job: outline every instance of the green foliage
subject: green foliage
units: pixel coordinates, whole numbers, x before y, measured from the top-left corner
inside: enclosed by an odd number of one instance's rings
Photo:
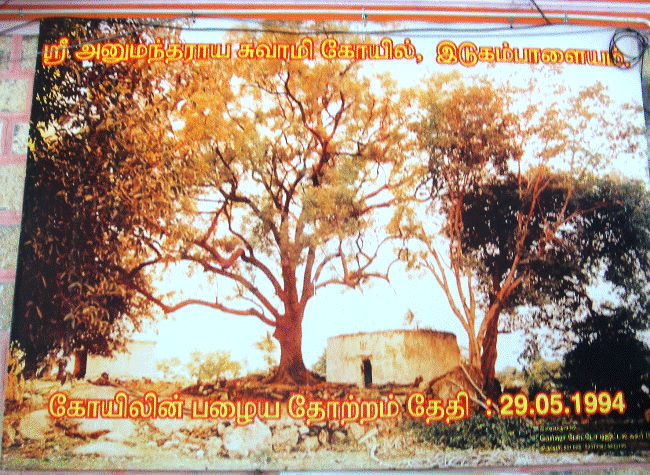
[[[25,352],[20,348],[20,344],[16,342],[10,342],[10,349],[7,361],[8,372],[19,376],[22,372],[24,366]]]
[[[498,86],[491,81],[475,77],[469,85],[455,73],[431,77],[421,95],[422,119],[416,128],[419,144],[428,159],[428,167],[418,191],[441,216],[441,225],[430,228],[403,212],[399,217],[404,226],[396,226],[401,236],[409,234],[424,245],[419,258],[407,261],[411,266],[429,269],[445,292],[450,308],[463,324],[469,338],[469,365],[481,370],[485,392],[492,396],[498,332],[551,327],[551,333],[562,331],[588,303],[587,289],[605,270],[607,279],[622,281],[615,264],[623,260],[629,265],[624,272],[628,277],[636,256],[620,251],[643,240],[627,239],[623,226],[621,184],[591,176],[607,171],[609,161],[624,156],[641,155],[641,129],[634,124],[631,107],[621,107],[613,120],[596,112],[612,101],[601,84],[572,91],[551,88],[551,92],[563,95],[566,99],[542,106],[538,101],[519,101],[541,93],[536,80],[519,89],[511,85]],[[441,231],[448,243],[441,244],[435,240]],[[606,255],[611,248],[623,257]],[[518,311],[524,307],[535,307],[530,312]],[[447,244],[445,263],[441,250]],[[609,137],[602,144],[597,137]],[[631,291],[625,297],[639,294]]]
[[[650,195],[644,182],[640,180],[625,180],[614,176],[592,181],[591,186],[587,187],[576,199],[579,207],[595,203],[600,204],[594,212],[584,216],[580,223],[578,238],[575,242],[586,264],[594,268],[604,267],[604,278],[616,287],[627,308],[634,309],[637,313],[627,322],[632,325],[632,319],[637,329],[646,328],[649,323],[645,315],[650,307],[650,232]]]
[[[216,380],[223,377],[235,378],[239,376],[242,369],[241,363],[232,360],[230,351],[216,351],[205,354],[197,349],[190,354],[191,358],[189,363],[186,365],[191,378],[195,378],[201,381],[207,381]]]
[[[525,387],[529,395],[533,395],[539,392],[549,392],[557,388],[557,383],[561,374],[561,361],[549,361],[539,358],[531,363],[524,369]]]
[[[321,376],[325,376],[326,374],[326,360],[327,362],[326,353],[326,349],[324,349],[323,352],[316,362],[312,365],[311,370]]]
[[[409,327],[417,329],[420,329],[422,326],[422,322],[418,319],[416,317],[414,312],[410,309],[408,309],[404,316],[403,325],[405,327]]]
[[[519,387],[529,395],[533,395],[539,392],[548,392],[557,389],[557,383],[561,375],[561,362],[556,360],[550,361],[544,359],[540,357],[529,363],[523,370],[519,370],[513,367],[507,367],[495,374],[501,384],[502,388],[510,388]]]
[[[483,414],[475,412],[467,419],[447,425],[443,423],[433,423],[427,426],[421,420],[411,420],[405,425],[410,429],[423,441],[450,448],[463,450],[472,449],[506,449],[511,448],[520,449],[537,447],[537,429],[528,419],[516,418],[487,417]]]
[[[521,122],[515,114],[509,112],[504,93],[487,81],[466,85],[453,75],[437,75],[431,78],[422,97],[425,114],[420,125],[420,138],[429,155],[428,178],[433,193],[448,196],[438,203],[443,211],[448,211],[452,201],[449,197],[471,185],[480,183],[492,174],[497,176],[506,172],[509,160],[519,160],[523,152],[517,142]]]
[[[121,286],[118,265],[123,262],[123,229],[138,226],[140,218],[140,195],[125,179],[117,184],[118,177],[133,177],[139,182],[138,172],[124,164],[139,155],[126,135],[138,133],[128,127],[132,121],[146,121],[148,134],[156,141],[164,135],[153,118],[141,119],[141,108],[152,102],[151,92],[157,85],[150,68],[135,68],[126,64],[85,64],[71,59],[55,68],[38,65],[35,79],[29,161],[26,174],[24,210],[27,216],[22,231],[17,277],[14,316],[22,324],[13,326],[11,336],[25,351],[25,376],[36,375],[39,364],[50,354],[62,350],[66,356],[77,350],[108,356],[121,347],[129,333],[139,329],[142,320],[150,316],[147,307],[134,291]],[[117,21],[49,19],[42,26],[41,43],[54,43],[64,36],[70,39],[71,50],[98,37],[120,37],[124,41],[137,42],[155,32],[134,20]],[[137,110],[130,120],[123,112]],[[159,180],[141,180],[157,187]],[[161,114],[161,106],[156,105],[156,113]],[[160,31],[161,38],[169,34]]]
[[[167,379],[171,379],[179,375],[179,374],[182,369],[182,363],[179,357],[174,357],[172,358],[166,358],[158,361],[156,366],[157,370],[163,374],[163,378]]]
[[[7,360],[7,370],[5,392],[5,397],[7,401],[15,401],[22,404],[23,398],[24,382],[23,373],[25,353],[24,353],[17,342],[11,342]]]
[[[278,346],[274,340],[272,336],[271,332],[267,331],[265,336],[261,339],[255,343],[255,347],[260,350],[263,354],[263,358],[269,370],[277,365],[277,361],[275,357],[275,354],[278,348]]]
[[[564,357],[561,382],[566,392],[607,391],[613,394],[617,391],[624,390],[627,407],[625,417],[640,417],[649,406],[650,400],[642,389],[643,385],[650,386],[650,350],[647,345],[638,339],[630,324],[634,322],[633,314],[623,307],[612,310],[595,313],[576,327],[579,340]]]
[[[521,386],[524,381],[524,376],[523,371],[511,366],[508,366],[503,369],[496,372],[495,376],[499,381],[502,387],[512,387]]]
[[[141,152],[142,162],[126,176],[138,176],[144,184],[159,184],[162,179],[177,180],[171,195],[163,180],[160,191],[142,189],[139,226],[119,226],[134,250],[120,266],[127,284],[169,314],[185,306],[199,304],[229,314],[255,317],[270,327],[283,352],[272,381],[314,382],[304,363],[299,342],[306,306],[318,288],[328,285],[360,286],[372,278],[389,278],[378,252],[384,241],[371,238],[380,231],[372,220],[381,210],[398,200],[397,191],[403,181],[400,175],[408,157],[408,94],[387,79],[366,77],[359,63],[318,58],[311,61],[248,61],[196,62],[183,66],[187,76],[168,81],[174,88],[159,88],[166,93],[159,102],[170,111],[166,123],[183,125],[168,133],[144,133],[140,140],[152,139]],[[151,278],[156,270],[182,262],[197,271],[197,280],[214,284],[212,298],[200,299],[176,291],[161,296]],[[288,27],[269,31],[233,31],[228,38],[233,43],[294,43],[299,30]],[[155,142],[163,139],[172,142],[166,150]],[[324,33],[311,35],[315,42],[329,35]],[[159,205],[167,195],[172,200]],[[266,363],[273,364],[270,351]]]
[[[565,243],[562,247],[556,246],[553,251],[556,257],[544,271],[545,277],[527,288],[528,301],[536,305],[524,318],[520,318],[518,323],[508,322],[509,330],[525,329],[530,336],[525,352],[525,359],[536,359],[542,346],[551,346],[535,336],[536,330],[543,329],[542,334],[549,334],[545,329],[551,328],[555,347],[566,349],[573,347],[576,333],[582,333],[589,328],[582,323],[608,298],[629,309],[626,325],[630,330],[641,331],[648,328],[647,314],[650,307],[650,242],[650,197],[642,181],[625,179],[615,176],[592,177],[581,186],[574,189],[567,213],[580,209],[591,209],[574,220],[574,226],[564,229],[560,234]],[[607,282],[611,289],[609,295],[604,292],[599,300],[595,300],[590,285]]]

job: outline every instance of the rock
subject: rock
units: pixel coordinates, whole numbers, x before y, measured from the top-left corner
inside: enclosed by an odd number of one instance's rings
[[[186,429],[189,423],[183,419],[150,419],[149,421],[152,426],[156,429],[162,433],[167,435],[178,432],[182,429]]]
[[[217,424],[217,435],[221,437],[222,437],[226,430],[230,425],[229,423],[226,423],[222,421]]]
[[[339,421],[335,420],[329,420],[327,426],[330,431],[333,431],[338,429],[341,427]]]
[[[438,398],[445,400],[453,398],[457,394],[458,390],[458,386],[452,381],[448,379],[443,379],[438,381],[433,385],[431,387],[432,394],[433,394]]]
[[[205,449],[208,454],[212,456],[216,456],[222,453],[223,447],[223,443],[220,437],[209,437],[205,442]]]
[[[216,425],[213,421],[197,420],[191,420],[186,423],[186,428],[193,437],[203,439],[208,437],[216,433],[217,429]]]
[[[224,448],[226,449],[231,457],[240,458],[247,457],[250,453],[260,452],[271,448],[271,440],[272,436],[270,428],[260,421],[256,419],[254,422],[245,426],[230,426],[224,432],[222,439]]]
[[[201,446],[197,444],[185,444],[183,447],[183,452],[187,454],[196,454],[200,449],[201,451]]]
[[[322,429],[318,434],[318,440],[321,445],[325,446],[329,445],[329,431],[326,429]]]
[[[74,429],[74,433],[85,437],[96,438],[103,435],[106,440],[121,442],[130,440],[136,432],[137,428],[134,422],[128,419],[107,419],[98,418],[94,419],[83,419],[79,425]]]
[[[347,431],[348,436],[354,440],[357,441],[365,435],[366,431],[365,427],[357,423],[351,423],[346,425]]]
[[[331,436],[331,443],[334,444],[340,444],[345,443],[347,437],[343,432],[339,431],[334,431]]]
[[[121,443],[106,441],[98,441],[75,448],[73,452],[78,455],[93,455],[111,457],[135,457],[143,455],[138,451]]]
[[[319,438],[315,436],[310,436],[305,438],[304,438],[300,444],[301,449],[309,452],[316,451],[320,446]]]
[[[395,421],[389,421],[380,419],[374,422],[373,424],[377,429],[380,435],[388,435],[392,433],[395,427]]]
[[[6,424],[3,430],[3,440],[2,438],[3,447],[8,447],[14,444],[15,443],[16,435],[16,430],[12,429],[14,428],[10,426]]]
[[[180,445],[180,441],[175,439],[171,439],[173,440],[166,440],[162,446],[163,449],[178,448]]]
[[[298,428],[294,426],[295,427],[288,427],[280,429],[276,429],[273,433],[271,441],[274,451],[279,452],[289,452],[297,445],[299,438]]]
[[[280,419],[270,419],[265,422],[267,426],[273,430],[285,428],[290,427],[307,427],[302,419],[296,419],[292,418],[287,415],[283,415]]]
[[[433,396],[440,398],[444,400],[455,398],[459,390],[462,389],[466,390],[471,396],[475,395],[475,391],[467,376],[461,367],[458,366],[443,375],[433,379],[429,383],[430,390]],[[476,374],[473,379],[477,380],[479,379]]]
[[[48,434],[52,432],[54,425],[54,419],[49,414],[47,410],[43,409],[30,413],[21,419],[18,430],[22,438],[37,440],[45,440]]]
[[[358,438],[358,443],[361,444],[368,442],[373,442],[376,440],[376,436],[378,433],[378,429],[375,427],[368,431],[364,436],[359,439]]]

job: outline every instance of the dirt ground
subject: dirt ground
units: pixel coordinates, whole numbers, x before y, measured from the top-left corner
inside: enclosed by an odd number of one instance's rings
[[[30,443],[22,447],[5,449],[2,455],[3,468],[10,470],[91,470],[103,469],[160,470],[338,470],[432,469],[554,466],[573,466],[583,469],[592,464],[598,466],[608,464],[629,464],[642,463],[644,459],[637,457],[615,457],[576,453],[554,454],[541,454],[531,451],[445,451],[424,445],[411,446],[407,449],[395,450],[389,454],[376,455],[379,447],[364,448],[352,447],[323,449],[313,452],[276,453],[272,452],[258,454],[246,459],[233,459],[225,457],[210,457],[198,458],[181,450],[156,450],[145,444],[134,443],[133,447],[142,451],[143,456],[134,457],[77,456],[72,454],[65,444],[51,442],[47,443]]]
[[[419,445],[377,456],[378,447],[367,449],[349,447],[324,449],[313,452],[276,453],[270,452],[255,455],[246,459],[234,459],[223,457],[208,457],[199,459],[192,455],[185,454],[181,451],[157,450],[145,445],[139,447],[143,452],[142,456],[130,457],[76,456],[60,444],[52,443],[41,444],[33,443],[24,447],[5,449],[2,455],[3,468],[9,470],[87,470],[110,469],[149,470],[289,470],[327,470],[445,469],[511,467],[534,467],[541,466],[586,469],[589,465],[600,466],[614,464],[641,464],[645,459],[638,457],[614,457],[575,453],[553,454],[541,454],[531,451],[476,451],[440,450],[430,446]]]

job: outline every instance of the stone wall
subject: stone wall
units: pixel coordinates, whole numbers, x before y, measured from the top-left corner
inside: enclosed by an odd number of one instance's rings
[[[355,384],[360,386],[377,385],[390,383],[403,384],[411,384],[420,376],[425,381],[429,381],[448,372],[460,364],[460,351],[454,334],[429,330],[394,330],[368,333],[349,334],[329,338],[326,353],[326,377],[328,382]]]
[[[37,47],[37,37],[33,35],[16,35],[0,37],[0,331],[7,332],[10,328],[16,264],[17,257],[24,183],[34,71]]]
[[[38,38],[35,31],[28,34],[18,34],[10,36],[0,36],[0,368],[6,368],[12,313],[14,286],[21,218],[28,140],[34,72],[37,55]],[[6,376],[3,371],[0,375],[0,395],[4,394]],[[4,398],[0,396],[2,407],[4,407]]]
[[[148,341],[132,340],[127,343],[125,352],[116,352],[113,357],[109,358],[95,355],[88,355],[86,375],[85,379],[98,379],[104,371],[112,378],[127,379],[152,378],[156,377],[156,342],[152,341]]]

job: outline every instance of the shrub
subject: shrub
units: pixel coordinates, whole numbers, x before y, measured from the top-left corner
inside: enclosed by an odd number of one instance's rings
[[[519,449],[537,447],[537,430],[533,423],[527,419],[517,418],[486,417],[483,413],[474,413],[467,419],[447,425],[443,423],[433,423],[427,426],[420,420],[412,420],[408,421],[408,427],[413,430],[420,440],[454,449],[485,449],[512,448]]]

